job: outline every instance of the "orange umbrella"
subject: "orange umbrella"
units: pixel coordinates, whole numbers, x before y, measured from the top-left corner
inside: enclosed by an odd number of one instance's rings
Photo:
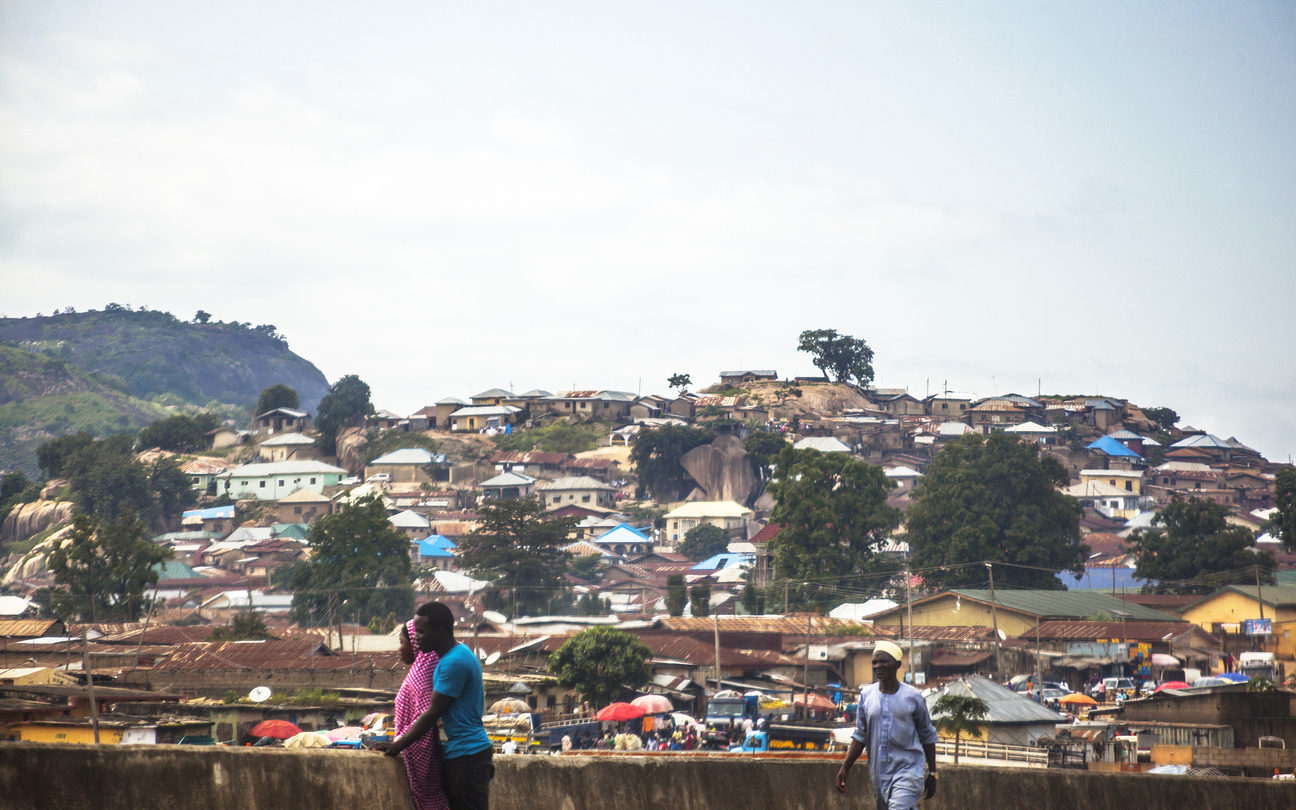
[[[800,693],[793,695],[792,702],[795,705],[802,705],[807,702],[811,710],[816,711],[833,711],[837,705],[827,698],[810,692],[804,700]]]
[[[1058,698],[1058,703],[1072,705],[1096,706],[1098,704],[1096,700],[1089,696],[1079,692],[1073,692]]]
[[[621,722],[642,717],[647,712],[641,707],[623,702],[614,702],[599,710],[595,716],[598,721]]]
[[[287,739],[303,731],[298,726],[286,720],[278,719],[263,720],[252,727],[249,735],[257,737],[281,739]]]

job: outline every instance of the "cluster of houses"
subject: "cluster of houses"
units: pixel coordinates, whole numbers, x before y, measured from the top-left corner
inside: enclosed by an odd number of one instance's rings
[[[451,603],[483,658],[495,652],[487,689],[499,697],[513,689],[536,707],[562,714],[578,710],[577,698],[546,677],[547,656],[575,631],[600,624],[629,628],[653,650],[652,679],[645,687],[695,710],[709,687],[780,684],[827,694],[871,679],[869,656],[878,637],[912,640],[917,679],[934,681],[989,672],[1042,668],[1077,687],[1119,665],[1164,653],[1206,672],[1254,642],[1240,628],[1258,610],[1274,619],[1276,640],[1296,632],[1296,584],[1223,590],[1202,600],[1140,595],[1125,539],[1175,493],[1207,498],[1227,506],[1232,522],[1256,529],[1258,547],[1278,548],[1261,530],[1273,507],[1273,465],[1241,443],[1187,427],[1161,434],[1134,404],[1116,399],[1039,400],[1014,394],[977,399],[944,393],[919,399],[904,391],[862,390],[856,408],[786,417],[768,386],[815,385],[815,380],[779,381],[775,371],[723,371],[721,394],[645,396],[607,390],[514,393],[493,388],[464,400],[449,397],[405,417],[379,410],[368,425],[380,432],[497,434],[560,420],[609,422],[608,446],[632,444],[636,435],[669,424],[708,424],[741,437],[751,430],[778,430],[798,447],[857,455],[881,466],[896,485],[889,502],[903,510],[922,486],[923,471],[944,444],[968,433],[1009,432],[1038,443],[1073,472],[1067,491],[1085,505],[1082,526],[1094,555],[1063,592],[961,590],[923,596],[907,606],[884,599],[841,606],[829,616],[748,616],[739,599],[749,580],[762,587],[774,581],[768,545],[780,528],[768,522],[768,504],[698,498],[661,506],[657,520],[625,505],[635,491],[615,455],[499,450],[458,462],[418,446],[399,447],[349,471],[320,456],[308,413],[283,407],[255,417],[247,430],[218,429],[211,436],[213,449],[246,447],[238,464],[219,454],[187,459],[182,468],[209,505],[184,513],[180,530],[157,537],[176,553],[161,570],[157,591],[167,608],[150,626],[70,627],[21,617],[0,622],[0,736],[40,738],[20,722],[77,722],[77,709],[5,711],[3,697],[7,687],[46,688],[54,698],[87,679],[78,655],[122,692],[168,690],[211,699],[271,682],[291,688],[395,689],[401,674],[393,636],[374,636],[357,627],[328,643],[287,621],[292,594],[272,588],[275,570],[306,558],[310,524],[365,496],[381,497],[393,526],[408,537],[418,597]],[[475,529],[481,498],[539,498],[549,515],[577,518],[566,552],[598,559],[588,579],[569,574],[566,585],[595,615],[488,618],[479,596],[486,584],[456,564],[458,542]],[[238,645],[205,641],[211,629],[248,610],[260,613],[284,640]],[[675,553],[688,531],[704,523],[721,529],[730,542],[724,551],[700,562]],[[677,575],[702,591],[706,605],[687,604],[684,616],[667,616],[668,580]],[[233,738],[246,722],[273,715],[265,706],[211,717],[223,739]],[[906,554],[901,528],[885,553]],[[1278,553],[1281,568],[1296,568],[1296,558]],[[1279,659],[1296,660],[1278,641]]]

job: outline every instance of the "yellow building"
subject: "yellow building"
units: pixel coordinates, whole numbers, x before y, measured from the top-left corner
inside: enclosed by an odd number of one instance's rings
[[[51,719],[20,722],[11,724],[7,730],[19,740],[26,742],[47,742],[81,744],[91,744],[95,742],[93,725],[89,721],[81,720],[57,720]],[[99,725],[99,743],[104,744],[117,744],[121,742],[127,726],[101,721]]]
[[[997,627],[1007,637],[1015,637],[1035,628],[1037,623],[1048,620],[1079,620],[1102,616],[1138,621],[1178,621],[1179,617],[1164,613],[1097,591],[1066,591],[997,589],[992,604],[988,590],[972,589],[957,589],[933,595],[912,603],[913,626]],[[872,618],[876,626],[905,626],[908,620],[908,607],[903,604]]]
[[[1141,495],[1142,471],[1134,470],[1106,469],[1085,469],[1080,471],[1080,482],[1088,482],[1093,481],[1100,482],[1119,490],[1136,495]]]
[[[1191,604],[1180,611],[1182,617],[1209,632],[1217,629],[1232,633],[1240,633],[1245,619],[1269,618],[1275,623],[1296,621],[1296,585],[1265,586],[1259,589],[1259,594],[1263,599],[1263,610],[1257,594],[1257,587],[1253,585],[1229,585]]]

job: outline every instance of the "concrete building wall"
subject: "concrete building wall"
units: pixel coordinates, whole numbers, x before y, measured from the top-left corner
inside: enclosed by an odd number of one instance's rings
[[[138,810],[199,806],[212,810],[307,806],[315,810],[413,810],[402,762],[367,752],[140,745],[64,745],[19,743],[7,746],[0,760],[0,787],[9,810],[94,806],[102,810]],[[490,810],[583,810],[587,808],[702,810],[852,810],[872,805],[865,762],[852,769],[847,795],[832,789],[839,756],[804,759],[726,755],[702,756],[514,756],[497,756]],[[993,807],[999,810],[1182,810],[1186,808],[1245,808],[1249,810],[1290,810],[1293,785],[1276,781],[1034,769],[1011,769],[942,765],[938,795],[923,807]]]

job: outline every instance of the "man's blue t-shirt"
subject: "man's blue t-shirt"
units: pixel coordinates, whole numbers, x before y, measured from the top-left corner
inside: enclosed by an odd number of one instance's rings
[[[481,667],[477,658],[468,647],[461,643],[457,644],[440,659],[435,671],[433,685],[435,692],[454,699],[450,707],[440,719],[443,742],[443,755],[446,760],[476,754],[490,747],[491,743],[482,723],[484,708],[484,692]]]

